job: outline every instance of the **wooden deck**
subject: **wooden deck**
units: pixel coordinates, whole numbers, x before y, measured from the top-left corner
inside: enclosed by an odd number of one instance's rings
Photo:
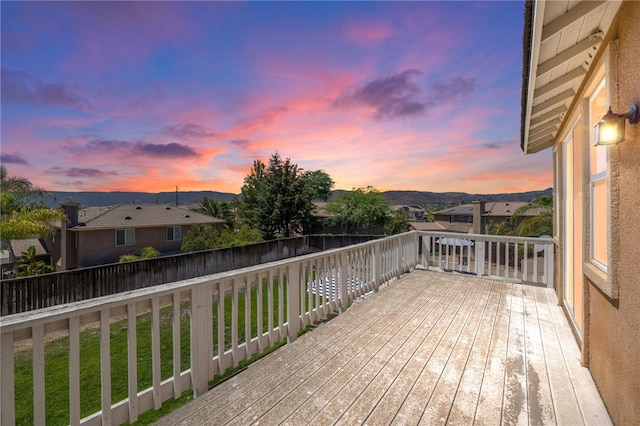
[[[605,425],[612,424],[589,373],[579,362],[580,353],[553,291],[545,288],[480,279],[473,277],[417,270],[368,298],[355,304],[344,313],[248,367],[245,371],[222,383],[201,397],[160,420],[158,424],[315,425],[386,425],[449,424]]]

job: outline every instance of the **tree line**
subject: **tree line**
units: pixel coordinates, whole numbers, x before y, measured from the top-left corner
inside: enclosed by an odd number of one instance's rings
[[[207,225],[195,225],[183,238],[182,251],[186,252],[228,247],[287,237],[323,232],[323,220],[349,234],[354,233],[359,229],[383,226],[387,235],[407,231],[407,216],[403,210],[392,210],[383,194],[371,186],[354,189],[332,198],[333,180],[324,170],[307,171],[276,152],[266,162],[255,160],[249,174],[244,178],[241,190],[241,199],[227,202],[204,198],[198,208],[199,212],[225,220],[225,225],[220,229]],[[51,209],[42,201],[43,197],[53,197],[52,193],[31,183],[28,179],[9,175],[5,166],[0,165],[0,238],[5,249],[10,240],[51,236],[60,224],[67,219],[62,209]],[[34,253],[23,253],[19,266],[24,264],[24,271],[16,272],[30,274],[48,272],[51,268],[47,265],[34,266]],[[140,252],[123,256],[122,262],[157,256],[158,252],[150,246]],[[324,209],[326,216],[322,218],[318,215],[317,202],[325,202]]]

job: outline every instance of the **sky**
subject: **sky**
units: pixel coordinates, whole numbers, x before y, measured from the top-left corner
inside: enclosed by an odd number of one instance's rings
[[[550,152],[524,156],[519,145],[524,1],[320,2],[135,2],[1,2],[1,161],[10,176],[23,176],[38,186],[55,191],[139,191],[150,192],[207,190],[238,193],[255,160],[267,161],[274,152],[306,171],[323,170],[335,181],[335,190],[372,186],[378,190],[455,191],[475,193],[515,192],[545,189],[552,186],[552,165]]]

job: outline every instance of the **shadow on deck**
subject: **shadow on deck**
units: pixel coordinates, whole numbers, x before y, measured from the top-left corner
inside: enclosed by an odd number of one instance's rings
[[[343,314],[251,365],[243,372],[220,384],[201,397],[160,420],[159,425],[194,424],[329,425],[338,424],[403,425],[426,424],[536,424],[607,425],[611,422],[588,370],[580,365],[580,352],[552,289],[421,270],[416,270],[370,297],[354,305]]]

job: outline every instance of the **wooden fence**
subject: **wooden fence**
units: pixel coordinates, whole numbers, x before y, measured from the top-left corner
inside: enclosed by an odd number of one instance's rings
[[[0,281],[0,315],[9,315],[133,290],[246,267],[316,252],[343,247],[379,238],[378,236],[349,235],[338,236],[326,235],[289,238],[230,248],[204,251],[130,262],[105,265],[21,278],[8,279]]]

